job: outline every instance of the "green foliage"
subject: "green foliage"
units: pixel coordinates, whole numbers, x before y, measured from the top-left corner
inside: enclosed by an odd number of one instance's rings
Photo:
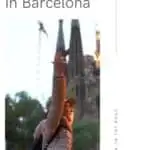
[[[98,122],[82,121],[78,123],[75,123],[74,126],[74,141],[73,146],[75,150],[90,150],[90,148],[94,148],[99,141],[99,124]]]
[[[44,111],[42,106],[39,102],[39,101],[30,97],[27,92],[23,91],[16,93],[15,98],[13,99],[8,95],[7,94],[5,98],[6,116],[6,122],[5,120],[6,128],[6,132],[7,150],[14,149],[18,150],[21,148],[22,150],[27,148],[30,147],[32,141],[33,135],[33,133],[37,124],[44,118]]]
[[[15,117],[14,106],[13,108],[14,104],[13,101],[9,95],[6,95],[5,100],[6,107],[6,111],[5,115],[6,113],[6,118],[5,122],[6,126],[6,139],[9,141],[14,142],[16,139],[16,132],[17,134],[16,128],[16,124],[18,124],[18,120],[16,116]]]

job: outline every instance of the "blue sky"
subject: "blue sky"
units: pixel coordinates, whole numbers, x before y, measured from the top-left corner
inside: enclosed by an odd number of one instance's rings
[[[7,43],[5,48],[6,64],[6,70],[7,74],[6,78],[7,84],[7,92],[13,94],[16,92],[23,90],[28,91],[31,96],[39,98],[42,104],[45,104],[47,97],[51,95],[52,91],[52,83],[53,67],[51,63],[50,63],[53,59],[56,48],[56,44],[58,27],[58,19],[53,19],[39,18],[44,24],[49,36],[47,40],[46,35],[42,35],[41,48],[41,55],[40,82],[36,80],[37,75],[36,72],[37,68],[36,66],[37,62],[38,40],[38,28],[37,19],[29,18],[18,18],[17,17],[12,19],[10,18],[5,21],[5,31],[6,35],[6,39]],[[95,50],[95,36],[96,22],[92,21],[93,20],[81,19],[80,22],[82,40],[83,46],[83,50],[85,54],[93,54]],[[70,32],[70,28],[71,20],[69,19],[64,20],[64,28],[65,44],[67,49],[69,46]]]

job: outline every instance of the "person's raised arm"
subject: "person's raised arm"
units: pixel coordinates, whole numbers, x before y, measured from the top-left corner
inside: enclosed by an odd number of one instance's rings
[[[46,131],[44,135],[45,137],[45,139],[50,140],[56,129],[62,116],[62,115],[64,108],[64,101],[66,97],[66,65],[66,61],[65,63],[63,58],[62,60],[62,53],[61,55],[60,53],[56,55],[54,63],[54,69],[55,73],[54,82],[54,87],[52,95],[52,103],[49,108],[49,112],[47,116],[46,127]]]

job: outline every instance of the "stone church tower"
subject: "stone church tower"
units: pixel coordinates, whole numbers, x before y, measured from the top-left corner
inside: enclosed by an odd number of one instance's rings
[[[83,54],[82,43],[80,29],[79,20],[75,20],[74,18],[71,23],[71,31],[70,42],[69,53],[68,70],[68,79],[69,81],[75,79],[73,78],[77,77],[79,78],[79,82],[73,90],[75,90],[76,99],[78,114],[79,118],[82,118],[84,114],[84,110],[85,92],[85,88],[84,75],[85,77],[84,70],[84,59]]]

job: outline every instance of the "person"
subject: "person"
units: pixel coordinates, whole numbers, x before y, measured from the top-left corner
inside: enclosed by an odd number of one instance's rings
[[[57,54],[55,58],[54,67],[56,72],[55,73],[55,80],[56,80],[55,84],[55,88],[53,92],[53,99],[52,103],[49,107],[47,118],[41,121],[37,126],[34,133],[34,141],[36,141],[36,143],[33,149],[36,150],[41,150],[39,149],[46,150],[72,150],[73,133],[72,128],[73,123],[74,119],[74,112],[75,100],[72,98],[65,98],[67,97],[66,92],[66,67],[66,63],[64,63],[64,59],[62,59],[62,55],[61,54]],[[42,142],[42,147],[41,145]]]
[[[74,119],[74,101],[73,103],[71,99],[67,99],[69,100],[66,100],[64,108],[64,112],[57,130],[53,138],[48,146],[47,150],[54,150],[52,149],[61,150],[72,150],[73,135],[73,131],[72,127]]]
[[[74,112],[75,100],[71,98],[70,98],[66,100],[65,99],[64,110],[63,115],[61,119],[58,127],[57,128],[55,133],[49,142],[47,148],[47,150],[51,150],[55,149],[60,150],[72,150],[73,132],[73,128],[74,116]],[[34,139],[40,139],[41,137],[44,133],[43,131],[44,131],[46,119],[45,119],[41,121],[36,128],[34,135]],[[39,142],[36,149],[41,149],[40,144]]]

